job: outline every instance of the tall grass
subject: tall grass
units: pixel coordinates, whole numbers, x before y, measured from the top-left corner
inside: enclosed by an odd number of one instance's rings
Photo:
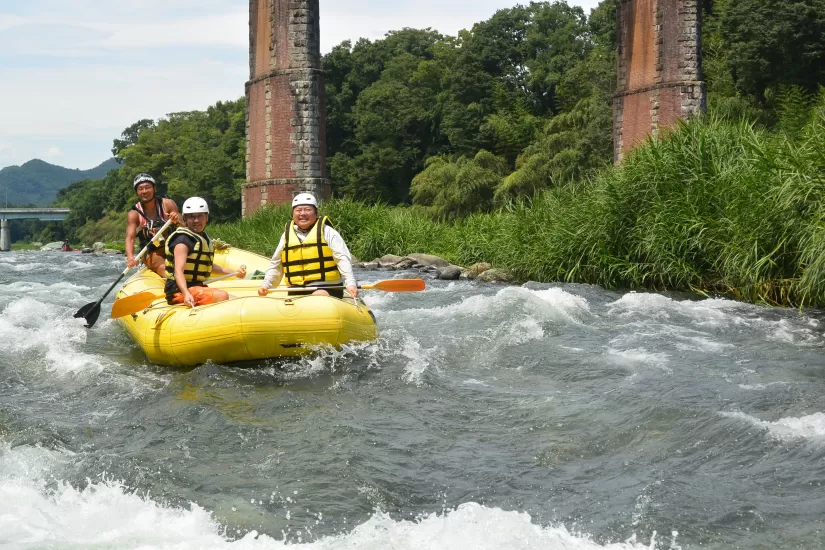
[[[443,243],[449,240],[449,225],[433,222],[424,212],[414,208],[392,208],[380,205],[372,206],[347,200],[327,201],[321,208],[321,215],[329,216],[334,225],[344,237],[352,253],[359,258],[372,259],[389,253],[402,255],[432,249],[435,243]],[[235,223],[213,226],[208,230],[210,234],[238,246],[269,256],[275,248],[287,222],[291,219],[291,208],[287,205],[265,207],[251,216]]]
[[[746,122],[735,123],[710,117],[680,124],[658,140],[650,139],[618,167],[603,170],[593,180],[545,192],[529,202],[513,203],[493,213],[472,215],[451,223],[436,223],[415,208],[371,206],[349,201],[331,201],[323,206],[323,213],[330,216],[358,258],[371,259],[385,254],[432,253],[464,266],[481,260],[509,269],[520,280],[584,282],[611,288],[669,289],[727,293],[741,299],[787,305],[825,306],[825,123],[825,101],[821,101],[807,125],[795,137],[761,130]],[[289,217],[289,207],[268,208],[243,221],[214,228],[213,233],[237,245],[270,255]]]

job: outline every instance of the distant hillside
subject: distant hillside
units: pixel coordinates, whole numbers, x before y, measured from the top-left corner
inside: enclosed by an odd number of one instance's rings
[[[111,158],[94,168],[87,170],[70,169],[48,163],[38,159],[31,160],[20,166],[10,166],[0,170],[0,204],[5,205],[5,190],[8,185],[8,201],[10,205],[18,205],[33,204],[37,206],[47,206],[53,202],[58,191],[75,181],[86,179],[101,179],[109,170],[120,167],[115,159]]]

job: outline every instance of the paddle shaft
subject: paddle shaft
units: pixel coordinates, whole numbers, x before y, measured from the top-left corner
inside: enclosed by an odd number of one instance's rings
[[[150,246],[154,244],[160,244],[155,242],[168,228],[172,224],[172,220],[170,219],[159,229],[147,245],[135,256],[135,260],[138,261],[148,252]],[[122,275],[125,275],[131,268],[127,267],[124,271]]]
[[[236,271],[222,276],[206,280],[204,283],[205,284],[213,283],[222,280],[230,278],[237,275],[240,271]],[[245,269],[246,265],[242,265],[241,267]]]
[[[374,289],[392,292],[413,291],[424,290],[424,282],[420,279],[395,279],[391,280],[379,281],[373,284],[355,285],[359,289],[369,290]],[[320,287],[305,287],[308,289],[341,288],[349,288],[342,285],[343,286]]]
[[[102,302],[114,288],[132,268],[127,266],[115,282],[111,285],[97,302],[88,304],[76,312],[74,318],[82,317],[87,321],[86,328],[90,328],[95,324],[100,312],[100,306]],[[155,235],[151,241],[139,252],[135,259],[139,260],[148,252],[149,248],[164,231],[172,224],[172,220],[168,220]]]
[[[374,284],[354,285],[359,289],[369,290],[373,289],[391,292],[412,292],[424,290],[424,281],[421,279],[395,279],[380,281]],[[344,289],[349,288],[345,285],[331,285],[329,286],[287,287],[283,289],[279,288],[269,290],[282,291],[301,291],[305,290],[309,291],[333,289]]]
[[[147,307],[158,298],[162,298],[166,295],[162,293],[157,294],[150,291],[144,291],[139,293],[116,300],[112,307],[111,319],[114,319],[135,313]],[[240,272],[236,271],[228,274],[205,281],[205,283],[210,283],[236,276]]]
[[[99,306],[102,302],[114,288],[122,279],[132,268],[127,266],[120,275],[114,282],[106,291],[100,299],[96,302],[96,306]],[[148,250],[151,243],[148,243],[139,253],[134,259],[139,261],[145,254]],[[167,222],[167,223],[158,233],[158,234],[165,229],[167,225],[172,222]]]
[[[116,300],[112,307],[112,312],[111,316],[113,319],[132,314],[144,309],[149,306],[158,298],[162,298],[164,294],[156,294],[148,290]],[[424,279],[397,279],[381,281],[371,285],[356,285],[365,290],[373,289],[391,292],[414,292],[424,290]],[[273,289],[272,292],[309,291],[311,292],[317,290],[347,288],[342,285],[323,287],[318,286],[283,288]],[[236,272],[206,281],[211,282],[237,275]],[[230,291],[232,286],[223,288]],[[243,288],[249,289],[249,286]]]

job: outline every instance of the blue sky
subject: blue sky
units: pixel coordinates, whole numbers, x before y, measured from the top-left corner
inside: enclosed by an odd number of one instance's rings
[[[248,0],[0,0],[0,168],[36,158],[71,168],[90,169],[109,157],[113,139],[127,126],[142,118],[158,119],[171,112],[203,109],[220,100],[232,100],[242,96],[248,75]],[[404,27],[433,28],[450,35],[492,15],[498,9],[513,7],[519,0],[321,0],[322,52],[347,39],[379,39],[388,31]],[[599,0],[569,0],[589,12]]]

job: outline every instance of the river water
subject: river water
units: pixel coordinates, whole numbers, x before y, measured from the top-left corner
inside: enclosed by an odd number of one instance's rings
[[[284,364],[262,363],[257,369],[210,364],[184,369],[151,364],[106,312],[91,331],[71,315],[83,304],[98,299],[123,268],[123,258],[61,253],[14,252],[0,254],[0,548],[188,548],[439,549],[822,548],[825,539],[825,339],[818,313],[766,308],[719,299],[699,300],[682,295],[613,292],[590,286],[534,284],[507,286],[431,281],[423,294],[364,293],[380,324],[380,340]],[[388,271],[358,272],[364,284],[397,275]]]

